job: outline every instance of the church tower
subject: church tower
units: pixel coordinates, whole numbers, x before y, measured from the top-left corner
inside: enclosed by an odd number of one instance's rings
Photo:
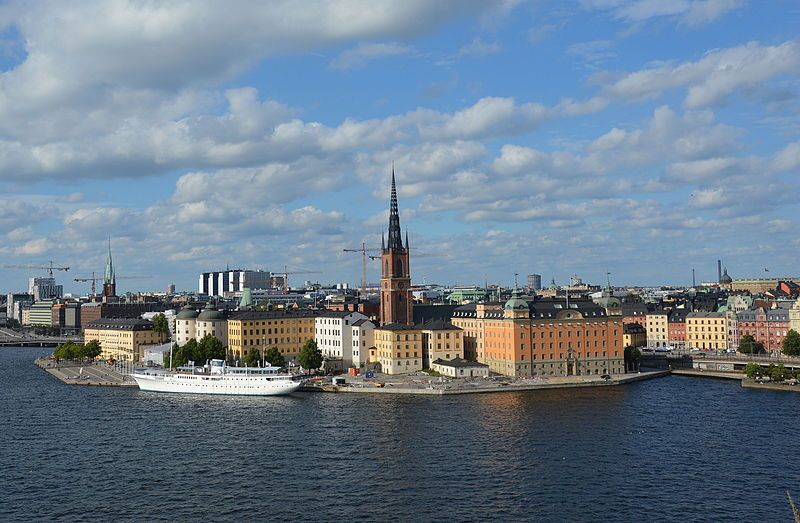
[[[108,246],[108,255],[105,270],[103,288],[103,298],[116,297],[116,289],[115,274],[111,252],[111,241],[109,237]]]
[[[406,235],[404,247],[401,232],[398,208],[394,169],[392,168],[391,190],[388,241],[382,236],[381,265],[381,290],[380,321],[382,325],[392,323],[413,324],[411,283],[409,257],[408,235]]]

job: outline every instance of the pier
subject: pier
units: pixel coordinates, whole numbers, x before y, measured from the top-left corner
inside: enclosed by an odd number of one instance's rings
[[[84,363],[71,361],[67,362],[56,362],[49,358],[39,358],[34,361],[34,364],[64,384],[73,385],[121,387],[138,387],[134,380],[106,363]]]

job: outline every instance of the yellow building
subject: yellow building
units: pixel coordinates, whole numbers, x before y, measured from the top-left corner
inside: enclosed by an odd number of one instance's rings
[[[145,346],[158,345],[164,341],[163,334],[153,331],[153,324],[149,321],[137,318],[131,319],[117,319],[109,318],[92,321],[85,327],[84,334],[85,343],[94,340],[99,341],[102,350],[101,357],[127,361],[141,361]]]
[[[451,323],[440,320],[434,320],[434,321],[423,323],[416,326],[422,333],[423,357],[423,368],[430,368],[432,362],[438,359],[445,360],[451,360],[457,358],[464,359],[463,331]]]
[[[623,347],[644,347],[648,345],[648,331],[640,323],[625,323],[623,326]]]
[[[668,346],[668,311],[660,310],[661,311],[649,312],[646,316],[646,346],[653,348],[662,348]]]
[[[423,370],[423,334],[421,330],[412,326],[396,323],[390,323],[374,330],[374,348],[370,350],[370,363],[380,363],[381,367],[380,372],[388,374],[403,374]]]
[[[691,312],[686,317],[686,343],[688,348],[694,348],[706,350],[727,350],[727,321],[725,313],[713,312]]]
[[[470,304],[458,308],[453,314],[451,321],[453,325],[463,330],[463,336],[464,358],[468,360],[481,362],[485,361],[484,356],[484,323],[482,319],[485,315],[486,305],[482,303]]]
[[[229,355],[238,359],[244,358],[250,350],[265,351],[272,347],[277,347],[288,361],[294,361],[299,355],[303,345],[309,340],[313,340],[315,336],[315,312],[308,310],[291,310],[289,311],[246,311],[235,313],[227,320],[227,336]]]
[[[794,330],[800,334],[800,298],[795,302],[789,312],[790,329]]]

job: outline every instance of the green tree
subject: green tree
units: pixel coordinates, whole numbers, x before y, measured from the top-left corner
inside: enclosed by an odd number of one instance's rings
[[[54,351],[53,356],[58,359],[67,360],[78,359],[82,357],[81,353],[80,346],[75,343],[71,341],[69,341],[59,345]]]
[[[636,371],[638,369],[639,361],[641,357],[641,351],[636,347],[628,345],[624,349],[624,356],[625,366],[626,370]]]
[[[763,371],[762,367],[760,365],[751,362],[746,365],[744,369],[744,373],[749,379],[754,379],[762,375]]]
[[[792,356],[800,356],[800,333],[799,333],[791,328],[786,335],[782,343],[782,351],[785,355]]]
[[[279,347],[273,346],[267,351],[265,355],[265,359],[272,365],[278,367],[283,367],[285,364],[285,358],[278,348]]]
[[[92,340],[84,345],[84,356],[93,359],[98,357],[102,353],[102,349],[99,340]]]
[[[768,369],[768,373],[772,381],[777,382],[781,382],[785,379],[786,375],[786,370],[783,364],[777,365],[771,364]]]
[[[766,353],[766,351],[763,343],[755,340],[753,336],[749,334],[744,334],[739,341],[738,351],[745,354],[762,354]]]
[[[152,321],[153,325],[153,331],[159,333],[163,335],[165,340],[169,340],[169,326],[168,321],[166,317],[163,313],[159,313],[153,317]]]
[[[322,355],[318,348],[317,344],[313,339],[309,339],[303,346],[300,354],[298,357],[298,363],[304,368],[310,370],[316,370],[320,368],[323,362]]]
[[[256,367],[260,366],[261,356],[261,350],[257,348],[251,348],[247,353],[244,358],[244,364],[249,367]]]
[[[220,340],[211,334],[207,334],[202,338],[198,344],[197,357],[196,363],[201,365],[212,359],[225,359],[225,350],[224,346]]]

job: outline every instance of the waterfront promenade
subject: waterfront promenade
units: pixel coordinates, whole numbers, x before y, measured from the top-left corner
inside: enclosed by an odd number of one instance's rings
[[[376,394],[454,395],[459,394],[494,393],[528,391],[548,389],[561,389],[615,386],[670,375],[669,371],[657,370],[632,374],[616,375],[607,380],[603,379],[599,376],[562,376],[512,380],[504,377],[464,379],[435,378],[426,376],[381,376],[368,380],[362,377],[347,377],[345,385],[336,385],[311,381],[300,390],[311,392],[357,393]]]
[[[70,385],[128,387],[137,387],[136,382],[110,365],[101,362],[85,363],[71,361],[56,363],[52,358],[39,358],[34,361],[35,365],[63,383]]]

